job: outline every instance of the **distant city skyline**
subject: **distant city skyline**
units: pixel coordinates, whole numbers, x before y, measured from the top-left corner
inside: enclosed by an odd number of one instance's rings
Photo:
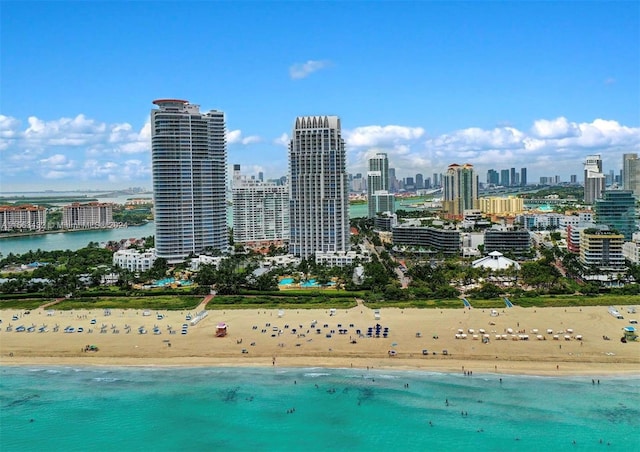
[[[191,100],[200,104],[202,111],[219,110],[226,112],[229,160],[227,180],[231,180],[232,163],[240,164],[247,174],[263,173],[265,181],[287,175],[291,118],[307,115],[337,115],[341,118],[348,173],[367,173],[368,158],[385,152],[398,178],[445,173],[449,164],[472,164],[483,182],[488,169],[528,168],[528,183],[556,175],[567,182],[574,173],[582,181],[583,163],[587,155],[601,154],[605,173],[620,171],[624,154],[640,152],[640,59],[637,52],[640,29],[640,6],[635,2],[67,2],[3,1],[0,27],[2,70],[2,102],[0,106],[0,191],[151,188],[151,142],[148,100],[165,97]],[[215,21],[215,39],[209,39],[207,32]]]

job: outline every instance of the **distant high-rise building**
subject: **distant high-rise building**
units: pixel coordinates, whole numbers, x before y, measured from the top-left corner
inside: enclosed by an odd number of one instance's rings
[[[492,185],[499,185],[500,183],[499,177],[499,173],[493,169],[489,169],[487,173],[487,184]]]
[[[573,184],[577,184],[577,175],[571,175],[570,178],[570,183]]]
[[[510,182],[512,186],[518,185],[517,184],[516,179],[517,181],[517,175],[516,170],[515,168],[511,168],[510,171]]]
[[[525,186],[527,186],[527,169],[526,167],[522,167],[520,171],[520,185],[524,187]]]
[[[370,218],[374,218],[378,212],[395,212],[394,197],[389,191],[389,166],[387,154],[383,153],[379,153],[368,160],[369,170],[367,174],[368,216]]]
[[[262,182],[258,179],[241,175],[240,165],[234,165],[232,188],[233,214],[233,237],[235,243],[243,244],[251,248],[263,249],[271,245],[282,246],[288,241],[290,232],[289,215],[289,200],[288,187],[271,182]]]
[[[601,199],[596,199],[594,208],[596,219],[596,224],[606,225],[624,235],[626,241],[630,241],[634,232],[636,231],[636,214],[635,205],[636,201],[631,190],[605,190]]]
[[[340,119],[336,116],[309,116],[296,118],[289,147],[290,220],[290,253],[306,259],[313,257],[316,252],[348,251],[349,247],[350,232],[348,202],[348,179],[346,169],[346,155],[344,141],[341,135]]]
[[[588,155],[584,164],[584,202],[587,204],[593,204],[595,200],[601,198],[605,187],[605,177],[602,171],[602,161],[600,155]]]
[[[422,174],[418,173],[415,177],[415,188],[418,189],[416,190],[425,188],[424,185],[424,179]]]
[[[99,228],[109,227],[113,225],[113,204],[108,203],[92,202],[82,204],[76,202],[63,207],[62,223],[62,227],[68,229]]]
[[[450,164],[444,178],[443,208],[449,217],[458,218],[462,216],[465,209],[478,209],[478,178],[471,164],[457,165],[459,164]]]
[[[47,207],[24,204],[22,205],[6,205],[0,206],[0,230],[5,231],[9,231],[42,230],[46,229],[47,217]]]
[[[500,185],[504,187],[506,187],[510,186],[510,171],[506,169],[502,169],[504,170],[501,170]]]
[[[411,190],[415,189],[415,185],[414,178],[412,177],[406,177],[404,180],[404,186],[406,190]]]
[[[367,179],[363,178],[361,173],[357,173],[356,175],[351,178],[350,185],[350,190],[355,193],[363,193],[363,192],[367,191]]]
[[[259,172],[258,175],[258,180],[261,182],[265,181],[264,180],[264,174],[263,172]]]
[[[627,153],[623,155],[623,161],[622,178],[624,190],[631,190],[636,197],[640,198],[640,160],[637,153]]]
[[[396,176],[396,172],[395,168],[390,167],[389,169],[388,167],[388,190],[392,193],[393,193],[397,192],[398,188],[398,184]]]
[[[437,173],[433,173],[432,178],[432,183],[434,188],[440,187],[441,185],[441,178],[439,174]]]
[[[207,113],[201,113],[198,105],[189,104],[187,100],[161,99],[152,102],[160,108],[151,110],[151,150],[156,234],[155,243],[157,255],[171,263],[181,262],[191,254],[199,254],[206,249],[225,249],[228,245],[226,214],[226,132],[224,112],[213,110]]]

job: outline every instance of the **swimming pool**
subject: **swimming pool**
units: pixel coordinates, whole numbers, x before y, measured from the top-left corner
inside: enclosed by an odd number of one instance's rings
[[[315,280],[317,279],[312,279],[308,280],[299,282],[299,286],[304,288],[315,287],[320,287],[320,284]],[[294,278],[284,278],[279,282],[279,286],[285,286],[294,284]],[[328,286],[334,286],[336,282],[329,282],[325,285]]]
[[[164,279],[157,280],[152,283],[152,287],[165,287],[170,285],[176,283],[176,282],[182,286],[188,286],[192,284],[192,282],[187,280],[182,280],[178,281],[177,282],[175,278],[162,278]]]

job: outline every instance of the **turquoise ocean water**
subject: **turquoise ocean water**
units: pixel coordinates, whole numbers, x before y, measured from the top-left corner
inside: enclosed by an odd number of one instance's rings
[[[639,450],[640,412],[640,380],[636,377],[600,377],[601,384],[592,384],[591,377],[534,377],[499,375],[474,375],[346,369],[226,368],[109,368],[87,367],[0,367],[0,447],[2,451],[58,450],[73,451],[96,450],[311,450],[402,450],[431,451],[481,450],[500,451],[575,450]]]

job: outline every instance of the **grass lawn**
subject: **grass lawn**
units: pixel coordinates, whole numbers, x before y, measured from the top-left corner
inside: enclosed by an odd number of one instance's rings
[[[193,309],[201,303],[203,297],[199,296],[168,296],[146,297],[117,297],[102,297],[90,298],[70,299],[64,300],[52,307],[52,309],[64,310],[81,309],[101,309],[105,308],[116,309],[144,309],[167,310],[174,310]]]
[[[341,309],[348,309],[356,306],[355,298],[365,299],[365,305],[371,309],[390,308],[458,309],[463,307],[462,299],[418,299],[402,301],[382,301],[368,302],[363,292],[342,292],[338,295],[330,292],[310,293],[302,290],[297,293],[279,294],[233,295],[218,295],[209,302],[208,309],[320,309],[334,308]],[[50,308],[62,310],[83,309],[144,309],[167,310],[187,310],[196,308],[204,297],[193,295],[173,295],[130,297],[114,295],[66,299]],[[570,295],[524,297],[510,299],[515,306],[526,307],[561,307],[627,305],[640,304],[639,297],[624,295],[604,295],[592,296]],[[37,298],[39,299],[16,299],[0,300],[0,309],[15,309],[32,310],[53,300]],[[485,300],[468,298],[472,307],[480,309],[505,308],[504,298]]]
[[[0,300],[0,309],[11,309],[30,310],[35,309],[41,306],[55,300],[49,299],[38,298],[36,299],[14,299]]]

